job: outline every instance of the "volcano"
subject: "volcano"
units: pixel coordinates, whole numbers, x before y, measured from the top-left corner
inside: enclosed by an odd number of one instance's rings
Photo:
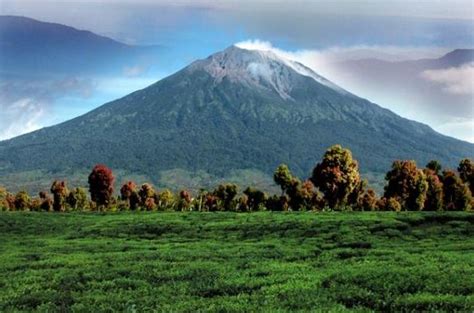
[[[104,163],[123,176],[134,174],[147,178],[159,186],[179,185],[192,189],[198,176],[209,183],[217,179],[237,179],[246,184],[258,184],[258,180],[270,182],[272,173],[278,164],[286,162],[296,175],[306,177],[328,147],[335,144],[340,144],[352,150],[355,158],[359,161],[362,173],[369,177],[384,175],[394,159],[415,159],[421,166],[432,159],[438,160],[446,167],[455,167],[461,158],[474,155],[474,145],[439,134],[426,125],[403,118],[386,109],[350,93],[301,64],[278,56],[269,51],[247,50],[232,46],[225,50],[198,61],[146,88],[105,104],[86,114],[63,123],[8,140],[0,142],[0,183],[7,185],[14,183],[14,187],[40,185],[40,177],[50,183],[52,178],[71,175],[83,171],[83,184],[88,171],[97,163]]]

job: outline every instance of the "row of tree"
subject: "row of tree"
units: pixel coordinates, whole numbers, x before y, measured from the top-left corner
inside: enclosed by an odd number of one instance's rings
[[[353,159],[351,151],[336,144],[327,150],[321,162],[316,165],[310,178],[303,181],[293,175],[285,164],[279,165],[274,174],[274,181],[281,189],[281,194],[269,196],[263,191],[250,187],[240,193],[236,184],[221,184],[211,191],[201,190],[195,197],[188,190],[183,190],[176,194],[166,189],[158,192],[151,184],[146,183],[139,186],[130,181],[121,186],[118,198],[114,194],[114,176],[111,170],[103,165],[96,165],[88,177],[90,199],[85,188],[69,189],[65,181],[54,181],[50,189],[51,195],[43,191],[37,197],[31,198],[25,190],[14,194],[10,193],[4,188],[0,188],[0,209],[6,210],[33,211],[104,210],[191,211],[238,211],[242,212],[264,210],[278,211],[299,210],[326,210],[397,211],[408,210],[412,211],[469,210],[474,207],[474,162],[469,159],[461,160],[456,172],[451,170],[442,171],[441,166],[437,161],[432,161],[420,170],[414,161],[395,161],[385,178],[387,182],[382,197],[378,198],[374,190],[367,187],[367,182],[361,179],[357,161]]]

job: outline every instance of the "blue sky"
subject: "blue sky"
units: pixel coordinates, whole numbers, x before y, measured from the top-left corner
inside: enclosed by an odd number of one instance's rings
[[[401,0],[381,1],[369,0],[351,1],[212,1],[92,0],[0,0],[0,14],[25,16],[44,21],[60,23],[80,29],[85,29],[132,45],[159,45],[163,47],[162,53],[144,64],[130,64],[130,72],[134,75],[108,76],[87,77],[92,91],[86,95],[75,93],[66,93],[59,95],[45,104],[35,104],[29,112],[42,111],[36,114],[22,112],[22,122],[11,128],[7,122],[18,118],[14,110],[9,118],[0,119],[6,125],[0,125],[0,140],[31,130],[63,121],[84,113],[104,103],[146,86],[176,71],[193,61],[223,49],[234,43],[251,40],[265,41],[285,52],[300,56],[302,52],[313,52],[314,59],[300,58],[299,61],[308,61],[313,69],[322,74],[328,73],[324,60],[343,60],[350,57],[374,57],[393,60],[413,59],[425,57],[435,57],[453,49],[474,47],[474,30],[473,2],[469,0],[439,1],[415,1]],[[444,133],[466,140],[474,141],[472,111],[444,114],[439,110],[415,109],[407,112],[404,106],[383,97],[370,99],[404,116],[421,121]]]

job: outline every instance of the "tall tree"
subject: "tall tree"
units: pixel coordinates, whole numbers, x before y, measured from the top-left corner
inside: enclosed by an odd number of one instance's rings
[[[113,198],[114,186],[114,182],[115,178],[113,174],[111,169],[101,164],[97,164],[93,169],[88,178],[89,188],[92,202],[93,200],[100,207],[107,207],[111,202]]]
[[[461,161],[458,167],[458,171],[463,182],[468,185],[472,195],[474,195],[474,161],[466,158],[466,159],[461,160]]]
[[[397,199],[403,209],[415,211],[424,209],[424,207],[428,185],[423,171],[417,168],[415,161],[410,160],[402,161],[396,160],[392,165],[392,169],[387,173],[385,178],[388,182],[385,188],[384,197],[388,199],[393,198]]]
[[[59,181],[55,180],[52,185],[50,190],[53,195],[53,210],[57,212],[62,211],[64,211],[65,207],[66,199],[69,193],[66,182],[64,181]]]
[[[427,190],[425,202],[424,206],[424,210],[434,211],[438,211],[443,209],[443,185],[439,177],[439,173],[437,173],[433,170],[427,168],[424,171],[428,187]]]
[[[275,183],[280,187],[282,191],[282,195],[284,195],[288,190],[291,186],[294,179],[287,165],[285,164],[280,164],[275,171],[274,174],[273,178]]]
[[[191,210],[192,206],[192,196],[190,192],[186,190],[181,190],[179,193],[179,197],[178,206],[179,210],[183,211],[187,211]]]
[[[132,181],[129,181],[122,186],[120,190],[121,198],[121,200],[126,201],[127,205],[130,210],[135,210],[137,209],[140,202],[140,198],[136,189],[137,188],[136,184]]]
[[[149,210],[153,209],[155,206],[155,200],[154,200],[156,193],[152,185],[148,183],[143,183],[145,184],[142,184],[140,189],[138,192],[138,194],[140,198],[140,202],[141,206],[146,208]],[[153,199],[153,201],[149,200],[147,199]]]
[[[457,175],[454,171],[447,170],[443,172],[443,183],[444,203],[447,210],[469,210],[471,201],[471,193],[469,189]]]
[[[322,162],[317,164],[313,171],[312,175],[310,179],[315,186],[324,194],[324,198],[328,206],[332,208],[336,208],[347,204],[349,196],[360,182],[360,178],[357,161],[352,158],[351,151],[343,148],[339,145],[336,145],[329,148],[325,153]]]

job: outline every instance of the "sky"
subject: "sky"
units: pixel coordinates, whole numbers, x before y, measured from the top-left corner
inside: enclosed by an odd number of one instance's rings
[[[152,45],[164,48],[147,64],[133,64],[121,70],[121,75],[80,76],[73,73],[60,79],[41,76],[41,83],[36,80],[15,84],[0,76],[0,108],[3,112],[0,118],[0,140],[64,121],[84,113],[102,104],[142,88],[176,71],[197,59],[202,58],[236,43],[254,49],[271,49],[284,56],[301,62],[345,88],[401,115],[427,124],[436,130],[454,137],[474,142],[474,64],[468,64],[458,68],[443,68],[421,73],[418,79],[429,83],[448,99],[467,100],[464,105],[453,107],[451,101],[429,104],[413,97],[408,100],[389,94],[381,94],[369,86],[361,89],[353,79],[334,70],[334,64],[354,59],[371,58],[393,61],[438,57],[454,49],[474,47],[474,5],[472,0],[430,1],[389,0],[301,1],[178,1],[126,0],[0,0],[0,15],[19,15],[87,30],[132,45]],[[51,93],[50,89],[59,85],[63,91]]]

